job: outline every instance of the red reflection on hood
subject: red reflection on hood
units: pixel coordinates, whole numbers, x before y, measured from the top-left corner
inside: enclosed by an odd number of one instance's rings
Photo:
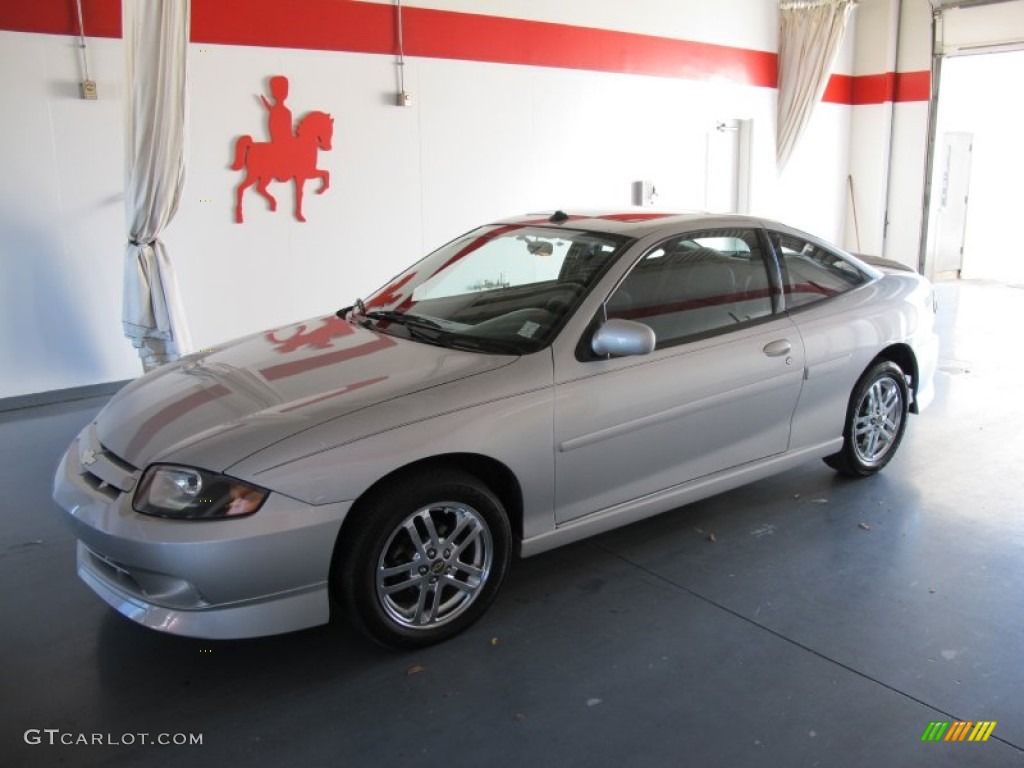
[[[144,422],[129,442],[125,452],[129,456],[136,456],[162,430],[186,414],[222,397],[232,394],[232,390],[220,383],[191,393],[176,401],[169,403]],[[266,367],[257,371],[268,381],[273,381],[371,354],[396,345],[395,339],[378,334],[371,342]],[[386,376],[353,385],[342,391],[327,394],[327,398],[382,381]],[[345,335],[355,332],[345,324],[347,331],[335,335]],[[328,341],[323,346],[331,347],[329,340],[332,336],[327,336]]]
[[[321,319],[321,325],[317,328],[307,332],[307,326],[303,323],[298,325],[294,334],[286,339],[277,339],[277,334],[280,329],[276,329],[265,334],[267,340],[277,345],[276,351],[282,354],[288,354],[304,347],[323,349],[333,347],[331,340],[335,338],[351,335],[353,331],[352,327],[345,321],[333,315]]]
[[[260,369],[259,372],[269,381],[296,375],[307,371],[375,353],[376,352],[396,345],[393,338],[378,334],[373,341],[348,348],[341,349],[307,358],[286,362]]]
[[[230,393],[229,389],[222,385],[219,384],[193,392],[182,399],[168,405],[146,420],[132,438],[125,451],[128,456],[133,456],[152,440],[155,435],[170,424],[187,413],[205,404]]]

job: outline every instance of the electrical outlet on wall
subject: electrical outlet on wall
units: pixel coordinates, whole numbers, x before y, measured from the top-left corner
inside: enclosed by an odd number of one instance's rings
[[[96,82],[92,80],[85,80],[80,83],[82,98],[88,100],[96,100],[98,97]]]
[[[397,106],[409,107],[413,104],[412,94],[406,91],[402,91],[397,94]]]

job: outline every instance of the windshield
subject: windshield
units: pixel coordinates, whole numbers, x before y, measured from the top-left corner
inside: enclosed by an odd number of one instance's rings
[[[629,240],[619,236],[551,227],[520,225],[481,227],[447,244],[408,269],[364,302],[352,319],[372,322],[378,330],[445,346],[508,354],[520,354],[534,351],[548,344],[583,297]]]

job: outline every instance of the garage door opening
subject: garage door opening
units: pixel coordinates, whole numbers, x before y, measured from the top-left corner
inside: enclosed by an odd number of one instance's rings
[[[1024,177],[1024,154],[1020,148],[1020,127],[1024,122],[1024,104],[1014,95],[1012,84],[1024,81],[1024,51],[946,57],[942,63],[934,151],[927,252],[928,261],[936,278],[956,275],[964,278],[993,280],[1010,284],[1024,284],[1024,258],[1009,236],[1008,224],[1017,220],[1024,207],[1024,191],[1019,180]]]

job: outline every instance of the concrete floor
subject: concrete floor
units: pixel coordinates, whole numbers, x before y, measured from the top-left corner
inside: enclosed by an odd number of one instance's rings
[[[0,765],[277,766],[682,766],[1009,766],[1024,762],[1024,493],[1020,485],[1024,439],[1021,343],[1004,323],[1018,322],[1024,291],[996,284],[948,283],[939,285],[944,342],[937,402],[913,421],[901,451],[885,473],[863,482],[842,481],[819,462],[632,527],[516,564],[495,607],[473,630],[439,647],[411,654],[381,651],[340,625],[246,642],[211,642],[168,636],[140,628],[105,607],[74,575],[74,545],[49,497],[53,469],[66,444],[103,403],[99,399],[0,414],[0,606],[3,618]],[[25,744],[24,731],[48,728],[123,742],[138,733],[202,733],[202,746],[50,746]],[[998,720],[986,743],[921,743],[922,732],[934,720]]]

